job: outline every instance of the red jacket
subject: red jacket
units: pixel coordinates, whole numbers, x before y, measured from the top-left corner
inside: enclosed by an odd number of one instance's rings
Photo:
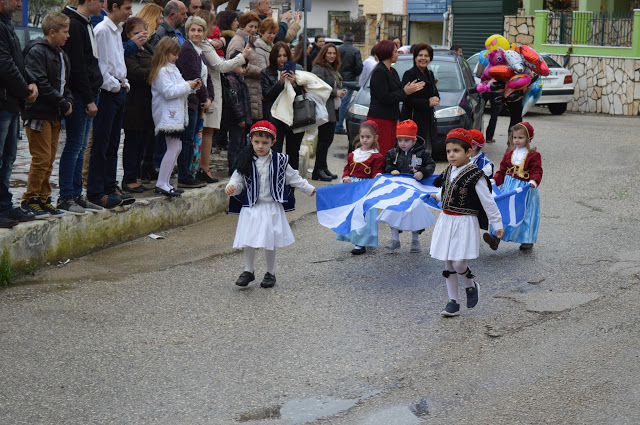
[[[344,167],[343,178],[347,177],[368,178],[373,178],[378,174],[384,173],[384,157],[382,154],[378,153],[371,154],[364,162],[354,162],[353,157],[353,153],[349,153],[347,159],[347,165]]]
[[[522,172],[519,173],[518,167],[514,166],[511,160],[513,151],[507,150],[500,164],[499,170],[495,174],[493,177],[497,186],[503,185],[505,175],[509,175],[520,180],[527,181],[534,180],[539,187],[543,173],[541,162],[541,154],[531,149],[527,154],[522,165]]]

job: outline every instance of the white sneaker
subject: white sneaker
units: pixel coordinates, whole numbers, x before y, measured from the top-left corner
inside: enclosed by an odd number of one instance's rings
[[[393,251],[399,249],[401,245],[400,246],[400,242],[395,240],[392,240],[384,247],[388,250]]]

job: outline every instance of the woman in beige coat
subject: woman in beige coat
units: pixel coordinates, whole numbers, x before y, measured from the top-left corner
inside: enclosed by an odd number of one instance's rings
[[[245,63],[246,59],[251,53],[252,49],[248,46],[244,48],[241,55],[237,55],[234,59],[226,61],[220,58],[215,49],[206,38],[200,44],[209,73],[213,83],[215,95],[212,106],[204,115],[204,122],[202,136],[201,155],[199,161],[199,169],[196,176],[197,179],[211,184],[214,180],[209,170],[210,158],[214,131],[220,129],[222,110],[222,87],[220,74],[229,72]],[[214,22],[212,15],[206,10],[196,12],[196,15],[203,18],[207,22],[208,28],[206,32],[208,35],[213,28]]]
[[[254,122],[262,119],[262,90],[260,78],[262,68],[259,66],[258,55],[254,49],[251,49],[247,57],[247,69],[244,77],[250,91],[252,119]],[[227,49],[227,59],[231,58],[235,52],[244,50],[246,45],[254,47],[255,43],[256,35],[260,22],[258,15],[252,12],[248,12],[240,16],[239,21],[239,28],[234,36],[229,43]]]

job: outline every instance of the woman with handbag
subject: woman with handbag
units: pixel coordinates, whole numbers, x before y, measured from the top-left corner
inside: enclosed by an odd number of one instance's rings
[[[380,153],[384,156],[387,151],[395,147],[396,141],[396,127],[400,114],[399,103],[405,100],[408,96],[424,87],[424,82],[413,81],[408,84],[403,85],[396,70],[391,65],[396,62],[398,57],[397,46],[390,40],[381,40],[375,47],[375,53],[379,61],[371,73],[370,82],[371,101],[367,119],[375,122],[379,128],[379,133],[378,137],[380,149]]]
[[[331,43],[324,45],[317,55],[313,63],[312,73],[316,75],[333,88],[332,91],[326,103],[329,121],[318,128],[318,138],[316,155],[314,169],[312,175],[312,180],[330,181],[339,177],[329,171],[327,161],[328,150],[332,143],[334,138],[335,129],[341,98],[346,94],[346,90],[341,88],[342,84],[342,77],[338,71],[341,65],[340,55],[335,45]]]
[[[296,85],[295,74],[293,71],[278,71],[283,68],[285,62],[292,61],[292,55],[289,46],[283,42],[276,42],[270,52],[269,61],[269,66],[262,71],[261,75],[261,79],[263,102],[263,115],[266,120],[270,121],[276,126],[277,132],[277,140],[273,147],[274,151],[281,153],[283,149],[283,145],[286,137],[286,152],[289,157],[289,163],[291,167],[297,170],[299,166],[299,152],[301,143],[304,136],[304,132],[298,133],[293,133],[291,127],[277,119],[273,118],[270,111],[273,104],[285,87],[285,81],[289,81],[292,85],[297,95],[304,95],[303,89]],[[301,66],[297,65],[296,70],[303,70]]]
[[[421,43],[416,46],[413,51],[414,67],[406,71],[402,79],[403,86],[413,81],[425,82],[424,88],[409,95],[403,103],[403,107],[400,116],[401,121],[412,119],[418,125],[418,135],[425,140],[427,146],[432,145],[433,141],[437,134],[436,121],[434,115],[434,106],[439,105],[440,100],[438,91],[436,87],[434,73],[426,67],[433,59],[433,49],[429,44]]]

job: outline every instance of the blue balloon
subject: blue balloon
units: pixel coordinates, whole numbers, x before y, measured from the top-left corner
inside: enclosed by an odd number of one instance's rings
[[[484,50],[479,53],[479,63],[480,63],[485,66],[489,65],[488,52],[488,50]]]
[[[531,83],[524,95],[522,101],[523,108],[522,111],[522,117],[536,104],[539,99],[541,95],[542,89],[543,84],[542,79],[538,79],[532,83]]]

